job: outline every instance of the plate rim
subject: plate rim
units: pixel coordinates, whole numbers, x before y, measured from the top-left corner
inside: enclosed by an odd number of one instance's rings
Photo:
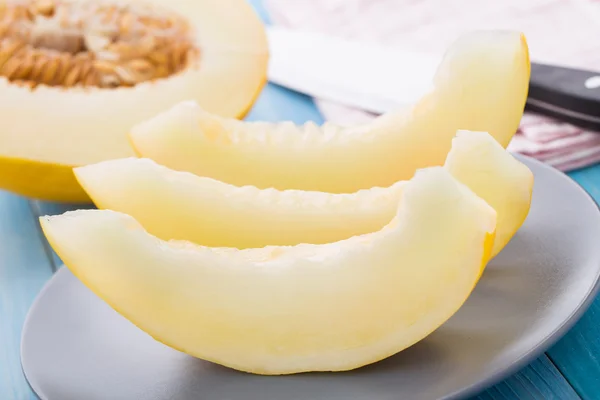
[[[600,265],[598,265],[593,283],[578,305],[572,311],[554,330],[536,344],[509,363],[487,377],[437,399],[438,400],[461,400],[476,395],[511,376],[531,363],[568,333],[581,318],[595,300],[600,292]],[[59,277],[65,271],[71,271],[62,263],[54,274],[42,287],[31,304],[22,325],[19,354],[22,373],[29,387],[40,400],[50,400],[37,385],[29,379],[23,355],[25,341],[23,340],[34,311],[40,303],[41,299]],[[595,207],[596,213],[600,216],[600,205],[582,185],[562,171],[531,157],[510,152],[519,160],[556,173],[556,176],[568,181],[587,197]]]
[[[600,290],[600,264],[597,269],[597,273],[592,285],[579,304],[573,310],[570,315],[559,324],[556,329],[530,349],[505,367],[500,369],[498,372],[471,385],[458,390],[443,397],[437,400],[458,400],[473,396],[508,378],[538,358],[567,334],[582,317],[597,297]],[[512,153],[515,157],[529,163],[534,164],[541,168],[552,171],[558,175],[562,179],[566,179],[575,185],[591,202],[595,207],[597,213],[600,213],[600,205],[584,187],[564,172],[534,158],[528,156]]]
[[[36,308],[37,308],[40,303],[41,299],[54,283],[55,280],[60,279],[57,277],[65,272],[62,271],[69,268],[61,263],[49,279],[44,284],[34,299],[30,306],[23,323],[20,338],[19,351],[21,370],[28,386],[40,400],[48,400],[48,397],[44,395],[41,389],[29,379],[25,360],[23,356],[24,348],[24,342],[25,333]]]

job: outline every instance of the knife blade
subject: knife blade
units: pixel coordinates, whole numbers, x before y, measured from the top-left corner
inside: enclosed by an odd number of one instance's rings
[[[317,98],[331,100],[347,105],[376,113],[384,113],[402,106],[411,104],[432,87],[432,77],[442,56],[413,52],[367,43],[350,41],[331,36],[276,27],[269,27],[267,32],[271,57],[269,62],[268,79],[272,82]]]
[[[349,106],[380,114],[411,105],[432,88],[432,78],[443,55],[411,51],[401,48],[349,40],[313,32],[306,32],[271,26],[267,30],[271,56],[267,78],[272,82],[316,98],[330,100]],[[569,68],[563,66],[532,62],[529,92],[526,109],[554,117],[573,124],[600,131],[600,72]]]

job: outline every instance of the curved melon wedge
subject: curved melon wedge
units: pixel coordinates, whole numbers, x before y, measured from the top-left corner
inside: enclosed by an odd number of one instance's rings
[[[411,108],[387,114],[364,125],[344,128],[327,123],[320,128],[311,122],[299,127],[291,123],[244,122],[212,115],[193,102],[183,102],[134,127],[130,135],[133,146],[140,156],[154,159],[161,164],[177,170],[184,170],[240,186],[251,185],[261,188],[294,189],[347,193],[376,186],[387,187],[401,179],[410,179],[418,168],[442,165],[451,145],[452,138],[459,129],[489,132],[505,148],[517,129],[527,97],[530,68],[527,45],[523,35],[517,32],[483,31],[464,35],[450,47],[436,72],[434,89]]]
[[[95,293],[132,322],[161,342],[194,356],[237,369],[262,374],[285,374],[309,371],[336,371],[353,369],[388,357],[426,337],[455,313],[469,296],[488,260],[493,243],[496,214],[494,210],[442,168],[436,167],[419,173],[407,184],[395,219],[381,231],[328,244],[240,250],[231,248],[209,248],[185,242],[164,242],[150,235],[130,216],[110,210],[81,210],[53,217],[42,217],[41,222],[45,236],[69,269]]]
[[[534,176],[530,169],[505,150],[487,134],[480,132],[460,131],[453,141],[451,150],[446,160],[445,167],[454,177],[467,186],[497,211],[497,223],[496,236],[492,256],[497,255],[508,243],[524,222],[530,210],[534,181]]]
[[[164,240],[177,239],[191,241],[202,245],[244,248],[305,243],[319,244],[342,240],[353,236],[377,231],[390,222],[395,214],[405,180],[386,188],[374,188],[349,194],[335,194],[310,191],[262,189],[251,186],[238,187],[209,178],[171,170],[148,159],[128,158],[108,161],[74,169],[80,183],[99,208],[122,212],[132,216],[150,233]],[[532,172],[511,155],[486,132],[461,131],[454,139],[445,166],[457,178],[490,204],[499,214],[493,256],[498,253],[520,227],[529,211],[533,181]]]

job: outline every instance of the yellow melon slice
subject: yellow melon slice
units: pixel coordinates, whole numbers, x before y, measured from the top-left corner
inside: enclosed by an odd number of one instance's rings
[[[238,187],[209,178],[171,170],[148,159],[128,158],[107,161],[75,169],[78,180],[99,208],[110,209],[131,215],[150,233],[164,240],[177,239],[191,241],[202,245],[244,248],[272,245],[294,245],[300,243],[327,243],[379,230],[394,217],[405,180],[386,188],[374,188],[349,194],[335,194],[311,191],[260,189],[252,186]],[[533,181],[532,172],[511,155],[486,132],[461,131],[454,140],[445,165],[453,175],[490,204],[499,213],[493,256],[502,249],[522,224],[529,210]]]
[[[527,45],[524,36],[518,32],[484,31],[470,33],[460,38],[450,47],[438,68],[434,80],[435,88],[411,108],[388,114],[364,125],[345,128],[326,123],[322,128],[310,123],[300,126],[289,123],[242,122],[213,115],[194,102],[184,102],[134,127],[130,136],[138,154],[174,169],[188,171],[240,186],[249,184],[260,188],[295,189],[348,193],[376,186],[387,187],[399,180],[411,178],[417,168],[443,164],[456,131],[460,129],[489,132],[505,148],[518,127],[527,97],[530,68]]]
[[[125,3],[109,0],[55,0],[43,1],[25,0],[4,3],[0,10],[4,22],[12,22],[0,33],[0,118],[2,122],[0,139],[0,187],[37,198],[66,201],[85,201],[89,200],[74,178],[71,167],[134,155],[126,135],[133,125],[184,100],[193,100],[212,113],[226,117],[241,117],[249,109],[265,82],[268,56],[266,35],[259,19],[245,0],[132,0]]]
[[[177,241],[164,242],[149,234],[130,216],[110,210],[80,210],[57,216],[40,218],[44,233],[67,267],[95,293],[132,322],[161,342],[192,355],[237,369],[262,374],[284,374],[308,371],[336,371],[353,369],[385,358],[423,339],[456,312],[467,298],[478,280],[492,249],[496,215],[494,210],[440,166],[419,172],[406,186],[395,219],[380,231],[328,244],[254,249],[210,248]]]
[[[506,151],[488,135],[480,132],[461,131],[453,141],[451,150],[446,160],[445,166],[452,175],[472,190],[497,211],[497,229],[492,256],[497,255],[508,243],[524,222],[530,210],[534,181],[534,176],[530,169]]]

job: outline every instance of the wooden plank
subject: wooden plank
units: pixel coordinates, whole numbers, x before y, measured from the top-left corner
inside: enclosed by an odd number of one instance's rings
[[[596,400],[600,397],[600,348],[600,331],[599,327],[600,319],[600,301],[596,300],[580,321],[567,335],[548,351],[548,355],[556,366],[580,395],[584,399]]]
[[[301,124],[307,121],[312,121],[318,124],[323,124],[323,118],[315,106],[310,97],[277,85],[270,83],[266,85],[257,102],[245,119],[249,121],[291,121],[298,124]]]
[[[0,250],[0,399],[23,400],[37,398],[30,390],[22,373],[20,362],[20,341],[22,326],[31,303],[43,285],[51,276],[52,272],[49,260],[43,246],[37,225],[27,200],[21,197],[0,191],[0,242],[2,246]]]
[[[549,357],[582,398],[593,400],[600,398],[600,298],[597,298],[580,320],[559,342],[548,351]],[[572,172],[568,174],[588,191],[596,201],[600,203],[600,165]]]
[[[546,356],[542,356],[516,374],[512,376],[481,394],[471,400],[511,400],[515,399],[524,400],[536,400],[540,399],[551,400],[575,400],[580,398],[571,386]]]
[[[569,176],[583,187],[594,199],[598,203],[600,200],[600,164],[590,167],[570,172],[567,175]]]

